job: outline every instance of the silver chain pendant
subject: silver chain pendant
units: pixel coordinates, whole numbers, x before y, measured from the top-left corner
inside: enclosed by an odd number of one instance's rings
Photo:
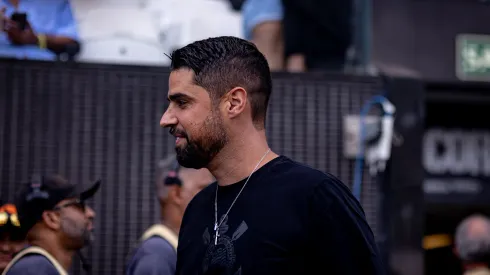
[[[218,223],[215,223],[214,229],[215,233],[215,245],[217,245],[218,238],[219,236],[219,232]]]

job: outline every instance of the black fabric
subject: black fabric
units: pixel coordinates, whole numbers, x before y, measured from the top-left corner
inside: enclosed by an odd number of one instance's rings
[[[352,18],[353,0],[282,0],[284,8],[284,16],[283,21],[286,58],[293,54],[304,54],[307,68],[315,70],[338,70],[338,63],[344,64],[346,52],[351,43],[351,39],[353,30]]]
[[[101,181],[100,183],[100,180],[93,183],[93,185],[91,187],[86,190],[83,189],[83,186],[79,185],[77,185],[76,190],[80,190],[75,193],[80,195],[79,196],[79,197],[82,201],[87,200],[93,197],[100,187]]]
[[[177,275],[214,274],[228,275],[241,274],[282,274],[351,274],[355,275],[384,274],[372,231],[366,221],[362,208],[346,186],[333,176],[295,162],[286,157],[281,156],[268,163],[253,174],[244,190],[220,228],[220,236],[216,247],[214,243],[214,201],[217,184],[212,184],[197,195],[189,205],[185,213],[179,237],[177,268]],[[218,188],[218,221],[223,216],[245,182],[245,179],[235,184]]]

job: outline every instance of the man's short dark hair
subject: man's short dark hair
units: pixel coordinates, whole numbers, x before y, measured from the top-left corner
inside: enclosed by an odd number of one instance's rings
[[[243,87],[247,92],[250,100],[252,111],[252,119],[256,127],[262,128],[265,122],[267,107],[272,88],[272,83],[270,71],[268,64],[263,54],[257,49],[255,45],[245,40],[234,37],[217,37],[194,42],[173,52],[171,57],[172,61],[171,66],[172,70],[177,70],[183,68],[190,68],[195,74],[195,83],[208,91],[213,102],[217,102],[226,92],[236,87]]]

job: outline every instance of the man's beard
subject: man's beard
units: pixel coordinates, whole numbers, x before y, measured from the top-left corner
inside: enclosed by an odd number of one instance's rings
[[[208,164],[225,145],[228,141],[221,119],[217,116],[210,115],[204,122],[204,124],[198,132],[199,134],[197,138],[190,140],[186,134],[185,137],[187,144],[183,147],[175,147],[177,159],[180,165],[187,168],[200,169],[207,166]]]
[[[84,246],[86,246],[91,245],[94,241],[95,239],[94,232],[87,229],[84,233],[83,238],[84,242]]]
[[[86,225],[81,223],[77,223],[74,219],[66,217],[62,217],[61,224],[61,228],[62,230],[68,238],[70,243],[71,248],[76,249],[80,249],[87,245],[89,245],[92,241],[93,236],[92,232],[88,229]]]

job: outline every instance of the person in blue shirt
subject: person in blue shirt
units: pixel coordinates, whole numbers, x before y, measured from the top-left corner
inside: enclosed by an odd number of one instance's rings
[[[2,26],[2,30],[0,30],[0,57],[9,58],[41,60],[55,60],[65,55],[71,59],[78,53],[80,46],[78,40],[77,28],[70,4],[68,0],[45,0],[41,1],[33,0],[0,0],[0,26]],[[25,24],[15,18],[14,14],[18,14],[25,15]]]
[[[187,206],[195,195],[201,190],[213,182],[214,178],[207,169],[201,169],[197,170],[193,169],[181,168],[176,159],[176,155],[171,155],[159,163],[159,168],[156,187],[161,210],[161,222],[152,226],[146,230],[132,253],[126,268],[126,275],[174,275],[176,270],[178,235],[184,212]]]
[[[265,56],[269,64],[271,71],[279,71],[284,69],[284,55],[283,51],[284,46],[282,28],[282,21],[284,14],[283,8],[281,0],[244,0],[242,8],[242,13],[244,33],[246,39],[254,43],[257,47]]]

